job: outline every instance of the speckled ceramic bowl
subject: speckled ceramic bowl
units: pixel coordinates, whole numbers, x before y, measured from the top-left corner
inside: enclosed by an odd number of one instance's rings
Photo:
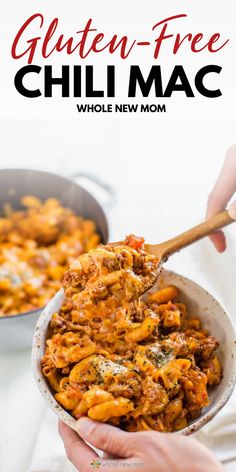
[[[171,284],[175,285],[179,288],[181,295],[181,301],[187,304],[189,311],[201,319],[204,327],[221,342],[218,350],[218,354],[223,367],[223,378],[220,384],[214,388],[210,394],[210,405],[204,409],[201,416],[193,421],[185,428],[180,433],[187,435],[192,434],[201,428],[215,416],[227,402],[231,395],[236,381],[236,336],[232,324],[228,315],[216,299],[200,286],[192,281],[176,273],[164,270],[161,275],[155,288]],[[37,323],[34,335],[32,353],[32,362],[35,379],[40,390],[44,398],[60,419],[72,428],[75,429],[76,420],[59,405],[55,400],[48,384],[42,374],[40,360],[44,352],[48,326],[51,316],[54,312],[59,310],[64,298],[63,290],[60,290],[43,311]]]

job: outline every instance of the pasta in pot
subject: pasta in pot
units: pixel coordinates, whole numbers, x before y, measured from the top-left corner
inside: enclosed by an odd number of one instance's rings
[[[71,210],[62,206],[58,200],[51,198],[42,202],[35,196],[28,195],[23,197],[21,202],[23,207],[22,211],[15,211],[7,204],[4,208],[5,217],[0,218],[0,316],[13,315],[26,312],[44,306],[60,288],[63,275],[71,262],[81,254],[97,246],[99,239],[94,222],[79,217]]]
[[[142,239],[133,236],[128,238],[118,248],[110,245],[99,247],[75,262],[67,273],[64,280],[66,299],[60,311],[52,316],[46,348],[42,363],[43,372],[49,383],[58,403],[78,419],[82,415],[86,415],[95,420],[114,424],[128,431],[152,430],[170,432],[182,429],[193,419],[201,414],[201,410],[209,404],[208,389],[221,382],[222,372],[221,365],[216,353],[219,343],[202,328],[200,320],[189,316],[186,306],[180,301],[181,295],[177,287],[169,286],[143,296],[139,297],[140,284],[152,278],[157,261],[146,257]],[[113,277],[114,272],[138,270],[138,287],[129,284],[128,292],[122,275],[122,283],[112,278],[114,285],[111,291],[102,278],[100,297],[93,289],[104,274]]]

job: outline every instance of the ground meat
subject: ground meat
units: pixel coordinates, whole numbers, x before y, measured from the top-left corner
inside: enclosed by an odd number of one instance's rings
[[[174,353],[177,356],[186,358],[194,353],[198,347],[199,341],[191,337],[187,337],[184,333],[174,332],[165,337],[165,338],[162,342],[162,346],[167,349],[171,349]]]
[[[188,410],[190,412],[196,411],[208,405],[208,395],[206,386],[207,384],[207,376],[197,368],[187,370],[186,375],[182,376],[179,381],[182,387],[184,394],[184,400]]]
[[[66,331],[67,331],[68,325],[68,324],[67,320],[60,316],[61,315],[55,314],[50,323],[50,327],[51,327],[53,333],[62,333]]]
[[[162,411],[169,400],[167,394],[165,390],[159,383],[155,383],[152,379],[147,377],[142,383],[142,387],[143,395],[142,399],[143,405],[143,411],[144,415],[157,414]]]
[[[116,397],[120,397],[130,398],[135,397],[137,400],[141,395],[141,387],[137,379],[130,379],[132,380],[128,380],[125,384],[120,383],[118,384],[114,383],[110,385],[109,386],[109,392],[113,394]]]
[[[71,271],[67,271],[65,274],[63,281],[64,284],[68,286],[74,287],[78,287],[79,286],[81,282],[81,278],[78,274],[78,273]]]
[[[196,351],[196,357],[201,360],[206,360],[212,358],[214,351],[218,348],[219,344],[218,340],[212,336],[208,336],[208,337],[199,341],[199,345]]]

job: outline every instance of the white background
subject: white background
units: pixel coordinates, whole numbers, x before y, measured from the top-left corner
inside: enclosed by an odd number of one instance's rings
[[[41,168],[69,175],[76,170],[89,170],[110,183],[116,190],[118,198],[116,206],[108,213],[111,227],[111,240],[119,239],[131,232],[142,235],[150,242],[157,242],[171,237],[203,219],[208,195],[221,167],[226,149],[235,142],[235,55],[236,51],[235,24],[236,7],[233,0],[224,2],[213,0],[193,2],[168,0],[139,2],[134,0],[116,2],[92,0],[63,2],[42,0],[33,2],[25,0],[19,2],[11,0],[1,5],[0,26],[0,60],[1,64],[0,111],[0,167]],[[205,52],[198,55],[190,53],[187,44],[177,58],[172,56],[167,46],[164,50],[160,60],[166,81],[175,63],[183,64],[191,83],[197,70],[204,65],[215,63],[223,67],[219,82],[223,95],[220,99],[207,99],[200,96],[191,99],[178,92],[172,99],[164,100],[167,106],[167,114],[137,115],[78,115],[75,105],[78,99],[60,99],[58,92],[53,99],[27,99],[20,96],[14,88],[14,76],[18,69],[26,64],[26,60],[12,61],[10,54],[12,41],[22,23],[34,12],[44,13],[46,25],[57,15],[60,20],[61,30],[69,35],[84,27],[89,17],[93,17],[95,26],[109,37],[116,32],[120,35],[128,34],[141,40],[151,38],[151,28],[157,21],[174,14],[187,13],[189,17],[177,25],[172,31],[180,30],[184,34],[202,31],[208,36],[219,31],[225,39],[230,38],[230,43],[220,52],[212,57]],[[170,265],[212,288],[231,310],[234,306],[230,294],[232,287],[230,281],[233,271],[232,253],[217,256],[208,241],[198,245],[209,259],[199,259],[200,271],[190,271],[198,262],[199,253],[188,249],[181,255],[175,256]],[[141,50],[126,61],[100,54],[84,62],[95,65],[97,87],[103,86],[106,64],[115,64],[118,76],[118,91],[116,101],[127,103],[126,92],[127,74],[130,64],[138,64],[146,73],[154,62],[147,50]],[[9,458],[4,467],[4,472],[34,472],[39,469],[28,469],[27,454],[22,452],[23,457],[20,468],[16,468],[17,459]],[[81,64],[76,57],[67,58],[63,55],[51,57],[45,63],[52,64],[59,74],[61,64]],[[12,435],[12,444],[7,431],[5,438],[5,456],[11,456],[11,448],[15,446],[20,437]],[[9,398],[9,409],[13,406],[15,396],[9,383],[5,393],[2,387],[4,401]],[[152,95],[149,103],[162,103],[163,99],[157,99]],[[26,371],[28,388],[34,388]],[[24,420],[19,416],[18,427],[23,428]],[[36,56],[35,63],[41,65],[40,59]],[[210,271],[211,266],[214,270],[214,278]],[[107,99],[95,101],[107,103]]]

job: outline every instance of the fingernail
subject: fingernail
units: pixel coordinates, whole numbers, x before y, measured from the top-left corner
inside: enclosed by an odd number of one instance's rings
[[[93,424],[88,418],[84,417],[83,417],[78,420],[76,425],[76,429],[79,434],[83,436],[84,435],[88,435],[90,432],[93,426]]]
[[[235,202],[231,204],[229,208],[228,212],[231,217],[231,218],[236,219],[236,202]]]

